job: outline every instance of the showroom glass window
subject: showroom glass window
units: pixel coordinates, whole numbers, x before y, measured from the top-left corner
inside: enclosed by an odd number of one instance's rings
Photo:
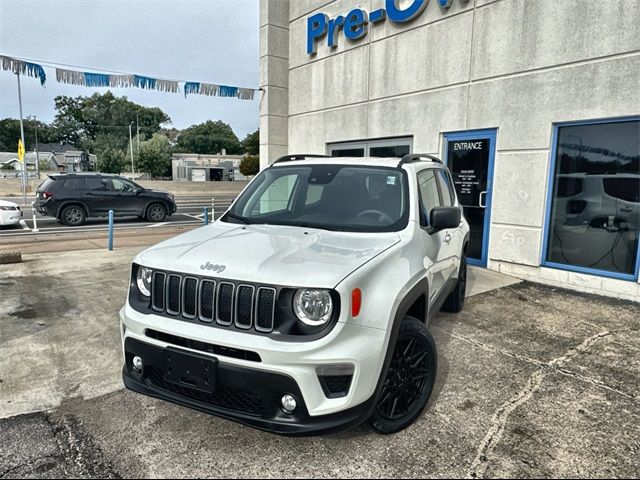
[[[557,130],[550,217],[547,244],[546,263],[579,271],[602,273],[621,278],[635,278],[638,258],[638,242],[640,230],[640,120],[560,126]]]

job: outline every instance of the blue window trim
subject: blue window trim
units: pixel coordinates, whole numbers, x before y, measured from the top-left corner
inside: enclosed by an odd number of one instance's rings
[[[467,258],[467,264],[483,267],[486,267],[488,262],[488,253],[490,233],[493,193],[493,179],[494,175],[495,159],[497,148],[497,129],[484,129],[480,130],[472,130],[456,132],[444,133],[444,160],[448,167],[448,145],[449,141],[454,141],[478,139],[489,139],[489,162],[487,176],[487,190],[483,237],[482,256],[480,259]]]
[[[606,124],[640,121],[640,116],[633,116],[629,117],[622,117],[603,119],[554,123],[553,129],[547,187],[547,195],[543,243],[541,267],[550,268],[572,272],[592,275],[596,276],[637,282],[640,274],[640,242],[638,242],[638,250],[636,254],[635,274],[625,274],[592,268],[576,266],[553,262],[547,260],[549,251],[549,237],[550,231],[556,166],[559,129],[563,127]]]

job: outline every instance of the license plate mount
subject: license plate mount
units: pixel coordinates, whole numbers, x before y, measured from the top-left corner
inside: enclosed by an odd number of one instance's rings
[[[216,383],[216,378],[218,363],[217,359],[184,352],[180,350],[168,348],[165,351],[164,357],[165,361],[165,380],[170,383],[202,392],[211,394],[215,391]]]

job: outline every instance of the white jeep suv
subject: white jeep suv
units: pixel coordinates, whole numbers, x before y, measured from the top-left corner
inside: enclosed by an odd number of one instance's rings
[[[425,408],[436,378],[437,356],[435,343],[427,328],[430,320],[441,308],[458,313],[464,304],[466,280],[465,254],[470,230],[461,212],[449,172],[439,159],[425,155],[409,155],[401,159],[363,158],[334,158],[299,155],[283,157],[255,177],[221,218],[214,223],[158,244],[134,258],[128,302],[120,312],[124,357],[123,381],[129,389],[279,434],[298,435],[320,434],[353,427],[367,421],[379,433],[394,433],[411,424]]]

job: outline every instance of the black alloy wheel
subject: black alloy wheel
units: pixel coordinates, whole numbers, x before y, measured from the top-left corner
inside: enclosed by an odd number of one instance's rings
[[[167,211],[166,211],[165,207],[160,204],[153,204],[148,208],[147,215],[147,219],[148,221],[157,223],[162,222],[166,219],[167,215]]]
[[[412,424],[420,415],[428,403],[435,382],[437,367],[437,353],[434,341],[423,322],[411,317],[406,317],[403,321],[396,344],[390,366],[372,417],[369,423],[379,433],[388,434],[397,432]]]
[[[68,226],[79,226],[85,223],[86,215],[83,208],[79,206],[73,205],[71,206],[65,207],[61,214],[61,219],[62,223]]]

